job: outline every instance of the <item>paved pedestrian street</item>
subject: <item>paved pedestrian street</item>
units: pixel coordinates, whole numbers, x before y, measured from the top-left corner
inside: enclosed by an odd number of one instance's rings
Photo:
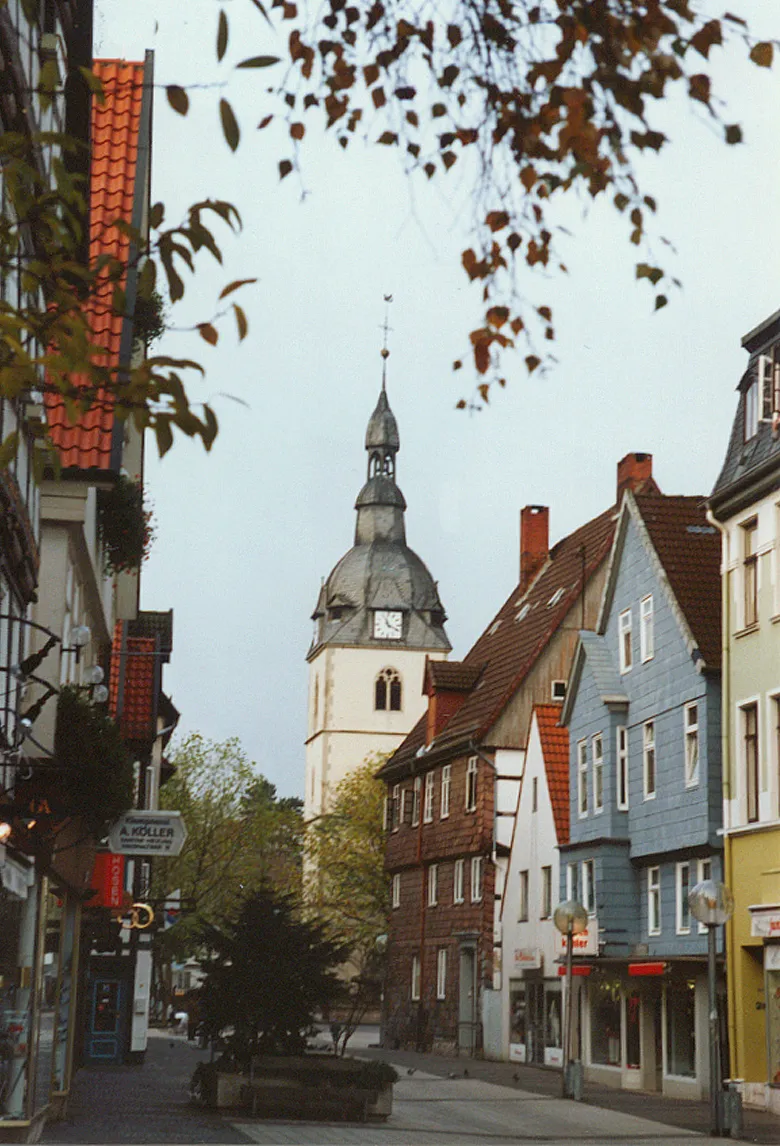
[[[419,1146],[499,1146],[521,1142],[544,1142],[546,1146],[573,1142],[650,1144],[661,1141],[667,1146],[706,1142],[700,1135],[632,1116],[461,1077],[449,1079],[418,1071],[411,1077],[400,1067],[401,1078],[394,1088],[394,1112],[386,1124],[364,1125],[273,1123],[243,1120],[232,1123],[242,1136],[264,1146]]]

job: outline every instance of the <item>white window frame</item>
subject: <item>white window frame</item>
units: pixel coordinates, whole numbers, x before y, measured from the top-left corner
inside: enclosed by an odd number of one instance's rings
[[[629,732],[627,726],[619,726],[616,731],[616,800],[618,810],[627,811],[629,807]]]
[[[470,881],[470,898],[472,903],[477,903],[482,901],[483,895],[483,856],[475,856],[471,858]]]
[[[681,861],[676,864],[675,873],[676,935],[689,935],[691,930],[691,915],[688,900],[688,895],[693,886],[692,881],[692,861]],[[683,872],[687,874],[683,884]]]
[[[698,860],[697,868],[697,882],[702,882],[713,878],[712,873],[713,864],[711,857]],[[700,935],[706,934],[708,930],[707,925],[703,923],[698,923],[697,930]]]
[[[578,818],[583,819],[587,817],[588,813],[588,763],[587,740],[580,740],[577,745],[577,808]]]
[[[400,807],[401,791],[400,784],[395,784],[392,790],[391,813],[391,830],[397,833],[400,823]]]
[[[633,663],[632,624],[632,612],[630,608],[621,612],[618,617],[618,634],[620,671],[622,675],[632,670]]]
[[[647,868],[647,927],[649,936],[658,936],[662,934],[661,919],[661,871],[660,866],[652,866]],[[651,924],[655,918],[655,925]]]
[[[436,996],[437,1000],[442,1000],[446,999],[447,961],[447,948],[439,948],[437,952],[437,981]]]
[[[745,442],[750,441],[758,432],[760,409],[760,402],[761,398],[758,375],[751,377],[750,383],[745,391],[743,438]]]
[[[429,864],[427,876],[427,903],[429,907],[434,907],[438,905],[438,864]]]
[[[590,917],[594,916],[596,912],[595,879],[595,859],[588,859],[581,862],[581,874],[580,878],[581,886],[581,902]]]
[[[654,658],[654,608],[653,595],[649,594],[640,600],[640,652],[642,664]]]
[[[421,977],[421,969],[420,958],[418,954],[412,955],[411,972],[410,996],[412,1001],[420,1001]]]
[[[478,760],[477,756],[472,756],[468,759],[466,775],[465,800],[465,812],[475,812],[477,805],[478,769]]]
[[[463,858],[455,859],[453,874],[453,904],[461,904],[465,902],[464,890],[465,868],[465,861]]]
[[[425,774],[423,813],[423,822],[427,824],[433,822],[434,808],[434,797],[435,775],[433,770]]]
[[[404,824],[405,820],[406,801],[407,791],[406,787],[401,787],[400,793],[399,814],[399,825]]]
[[[594,814],[601,814],[604,809],[604,748],[603,735],[599,733],[592,737],[593,781],[593,794]]]
[[[758,517],[754,515],[740,523],[741,556],[742,568],[742,628],[750,628],[757,626],[759,621],[758,551]]]
[[[685,788],[692,788],[698,786],[699,782],[701,740],[700,742],[698,713],[699,701],[687,703],[684,707],[684,752]],[[692,751],[691,744],[695,744],[696,756],[695,770],[691,774],[690,765],[690,756]],[[695,717],[694,722],[689,721],[689,717],[692,712]]]
[[[566,872],[566,896],[567,900],[579,900],[579,865],[575,862],[567,863]]]
[[[392,908],[395,909],[400,907],[401,899],[401,878],[400,873],[395,873],[392,878]]]
[[[657,790],[658,779],[657,768],[658,764],[656,747],[655,726],[655,718],[645,722],[642,727],[643,745],[643,800],[655,799]],[[652,756],[652,769],[653,785],[651,790],[649,783],[650,773],[649,763]]]
[[[418,775],[414,779],[412,795],[412,803],[411,826],[415,827],[420,825],[420,814],[422,778]]]
[[[519,870],[518,897],[518,922],[528,922],[529,918],[529,873],[528,869]]]
[[[442,767],[440,793],[440,818],[445,819],[449,817],[451,782],[451,765],[447,764]]]
[[[549,919],[552,915],[553,896],[552,887],[552,865],[543,865],[541,868],[541,875],[540,884],[541,888],[540,907],[540,919]]]

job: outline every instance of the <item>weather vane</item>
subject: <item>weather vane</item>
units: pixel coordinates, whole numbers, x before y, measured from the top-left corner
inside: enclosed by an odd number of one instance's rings
[[[386,294],[383,296],[385,304],[385,316],[382,329],[384,334],[383,347],[381,351],[381,355],[383,360],[382,381],[382,389],[385,390],[386,384],[386,362],[390,354],[388,347],[388,335],[391,329],[389,322],[389,305],[393,300],[392,294]]]

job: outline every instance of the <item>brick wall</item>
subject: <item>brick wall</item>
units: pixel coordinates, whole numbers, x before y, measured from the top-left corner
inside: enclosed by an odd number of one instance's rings
[[[460,953],[462,941],[476,945],[477,991],[474,1014],[479,1015],[479,988],[492,982],[492,948],[495,872],[490,858],[493,841],[494,771],[488,763],[477,757],[477,798],[475,811],[465,810],[468,755],[447,761],[451,769],[449,815],[441,818],[442,764],[421,771],[420,825],[410,824],[414,778],[411,774],[400,784],[404,792],[405,819],[387,837],[386,868],[400,879],[400,903],[391,913],[385,1003],[387,1042],[392,1046],[455,1047],[458,1031],[460,984]],[[434,775],[433,818],[426,823],[423,817],[426,772]],[[482,857],[481,899],[472,902],[472,858]],[[438,950],[446,950],[445,999],[437,999]],[[455,861],[464,860],[463,903],[454,902]],[[413,956],[420,958],[420,1001],[411,998]],[[428,871],[433,863],[437,868],[437,904],[428,904]]]

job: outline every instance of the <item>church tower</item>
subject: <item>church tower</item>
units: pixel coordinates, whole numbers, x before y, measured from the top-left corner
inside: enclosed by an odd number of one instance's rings
[[[322,586],[313,616],[316,631],[309,652],[309,696],[304,809],[306,820],[325,812],[332,789],[372,753],[393,751],[428,707],[422,689],[425,660],[446,658],[451,647],[444,628],[446,617],[435,582],[423,561],[406,544],[404,512],[407,504],[396,482],[396,460],[400,445],[397,423],[389,404],[383,377],[381,393],[366,430],[367,479],[355,502],[357,517],[353,547],[338,562]]]

